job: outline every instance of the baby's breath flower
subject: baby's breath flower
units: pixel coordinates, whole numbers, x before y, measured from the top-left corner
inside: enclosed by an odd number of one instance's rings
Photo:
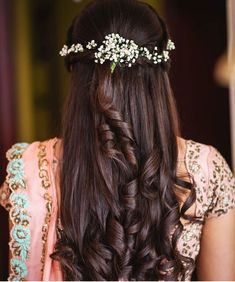
[[[65,44],[59,54],[62,56],[66,56],[68,51],[68,46],[66,45]]]
[[[95,48],[97,46],[97,42],[96,44],[95,40],[90,40],[92,41],[88,42],[87,46],[85,47],[90,50],[91,49]]]
[[[175,45],[173,41],[169,39],[167,44],[167,48],[166,49],[170,51],[175,49]]]
[[[170,39],[168,40],[166,50],[163,50],[160,54],[156,45],[153,51],[151,51],[146,47],[139,47],[134,41],[130,39],[126,39],[116,33],[112,33],[107,35],[106,35],[101,45],[97,49],[97,44],[94,39],[87,43],[86,48],[88,50],[96,49],[94,54],[95,58],[94,62],[97,63],[103,64],[107,61],[111,62],[111,72],[112,74],[117,65],[121,66],[126,66],[131,67],[140,58],[145,58],[151,61],[155,64],[166,62],[170,59],[168,52],[175,49],[175,45]],[[66,56],[72,53],[84,52],[85,50],[81,44],[77,43],[78,44],[72,44],[70,48],[65,44],[59,53],[62,56]]]

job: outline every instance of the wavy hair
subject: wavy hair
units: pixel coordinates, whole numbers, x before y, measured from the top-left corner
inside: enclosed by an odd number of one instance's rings
[[[187,270],[194,267],[194,259],[181,255],[177,249],[177,242],[183,228],[180,218],[195,219],[184,214],[195,201],[195,190],[193,186],[178,178],[176,172],[178,150],[176,137],[180,135],[176,108],[168,77],[170,62],[166,62],[156,65],[141,58],[130,68],[119,67],[111,74],[109,62],[102,65],[94,63],[94,52],[87,51],[79,54],[71,54],[65,58],[66,67],[70,71],[71,87],[68,99],[63,126],[63,157],[60,181],[61,204],[60,211],[63,230],[62,236],[57,242],[55,251],[50,257],[60,261],[65,280],[173,280],[184,279]],[[67,35],[67,46],[78,42],[84,45],[93,39],[101,45],[105,35],[114,32],[128,39],[132,39],[140,46],[147,46],[150,50],[157,46],[161,50],[165,49],[169,36],[165,23],[151,6],[135,0],[99,0],[91,2],[72,23]],[[189,196],[181,208],[176,191],[179,184],[182,188],[191,189]]]

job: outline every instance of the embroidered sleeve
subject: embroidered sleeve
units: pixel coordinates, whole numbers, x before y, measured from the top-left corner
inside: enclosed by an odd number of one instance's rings
[[[231,209],[235,207],[235,179],[233,174],[229,166],[226,161],[217,149],[211,146],[210,147],[210,152],[208,158],[209,182],[209,198],[210,204],[208,209],[205,215],[206,218],[217,217],[226,213]]]
[[[22,281],[26,277],[27,273],[26,260],[29,254],[30,232],[28,225],[30,216],[28,210],[29,202],[28,197],[26,191],[26,186],[24,170],[24,163],[22,157],[24,152],[29,145],[25,143],[18,143],[13,145],[11,149],[7,151],[6,156],[9,162],[7,167],[7,171],[6,186],[4,187],[9,187],[9,212],[10,218],[12,222],[12,228],[10,232],[10,240],[9,245],[11,253],[10,268],[10,274],[9,281]]]

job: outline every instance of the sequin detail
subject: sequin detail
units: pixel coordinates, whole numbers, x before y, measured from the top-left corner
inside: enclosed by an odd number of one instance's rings
[[[30,215],[28,209],[29,205],[29,201],[28,197],[26,193],[26,188],[24,168],[24,163],[22,157],[23,153],[27,148],[29,144],[25,143],[18,143],[14,145],[7,151],[6,155],[9,162],[7,168],[7,175],[6,182],[9,186],[11,193],[9,198],[11,207],[10,208],[10,218],[13,224],[13,226],[10,233],[11,239],[9,243],[11,254],[12,252],[12,258],[10,261],[10,275],[8,279],[10,281],[22,281],[26,277],[28,273],[26,263],[26,261],[29,257],[30,236],[30,232],[29,225]]]
[[[191,140],[187,140],[187,157],[186,155],[187,162],[187,168],[191,177],[195,180],[194,183],[194,187],[196,191],[196,215],[202,218],[203,219],[205,212],[208,208],[207,189],[208,191],[208,178],[207,171],[202,170],[202,162],[201,157],[202,147],[206,145],[195,142]]]
[[[212,168],[210,175],[209,182],[209,194],[208,192],[209,205],[205,215],[208,218],[220,216],[228,212],[230,209],[235,208],[235,179],[231,170],[226,161],[217,149],[211,146],[210,147],[210,156],[209,163]]]
[[[182,254],[191,258],[195,259],[199,252],[200,248],[200,240],[202,228],[202,224],[198,223],[191,223],[189,224],[184,226],[184,228],[182,232],[181,237],[183,241],[183,247],[181,252]]]
[[[203,220],[204,215],[203,204],[207,202],[205,192],[207,188],[207,184],[205,180],[207,177],[206,173],[203,170],[201,164],[201,152],[202,148],[200,143],[197,143],[191,140],[188,140],[186,150],[186,162],[185,162],[189,175],[192,179],[194,184],[194,188],[196,191],[196,198],[195,202],[196,210],[195,208],[196,213],[195,215],[199,217]],[[200,241],[202,229],[202,223],[198,222],[191,222],[187,224],[184,224],[182,232],[180,236],[181,246],[180,251],[182,255],[192,258],[195,261],[200,249]],[[193,270],[189,270],[186,274],[186,280],[191,278]]]
[[[52,209],[52,197],[49,193],[50,182],[49,173],[49,163],[46,157],[46,147],[47,146],[40,142],[39,147],[38,158],[39,176],[41,180],[41,184],[44,190],[44,196],[43,194],[44,199],[46,202],[46,213],[44,221],[44,224],[42,228],[42,241],[43,243],[41,260],[42,264],[42,268],[41,270],[42,272],[44,267],[45,261],[46,249],[46,245],[48,233],[48,229],[50,222],[51,215]]]

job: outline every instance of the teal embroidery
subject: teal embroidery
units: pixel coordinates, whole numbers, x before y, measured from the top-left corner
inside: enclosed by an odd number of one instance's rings
[[[14,184],[14,186],[13,190],[17,189],[18,187],[19,186],[23,188],[25,188],[24,177],[23,164],[23,160],[21,159],[14,159],[10,161],[7,167],[7,171],[11,176],[11,184]]]
[[[29,207],[28,198],[25,194],[20,194],[12,193],[10,197],[11,202],[15,204],[13,205],[23,208],[27,208]]]
[[[30,238],[30,234],[29,223],[30,217],[28,209],[29,205],[29,201],[28,197],[26,193],[26,188],[24,168],[24,164],[22,156],[29,144],[25,143],[17,143],[9,150],[8,150],[6,155],[9,161],[7,168],[7,182],[11,191],[10,199],[11,207],[10,212],[10,216],[13,226],[10,233],[11,237],[9,244],[11,253],[12,253],[12,258],[10,262],[11,271],[8,281],[22,281],[26,277],[28,273],[27,269],[26,262],[29,256]]]
[[[14,240],[14,247],[17,251],[17,254],[23,259],[21,260],[26,260],[28,256],[28,253],[30,241],[30,230],[20,225],[15,225],[12,230],[12,237]]]
[[[10,216],[14,223],[16,224],[20,224],[24,226],[27,226],[29,222],[30,217],[27,211],[23,209],[17,207],[13,207],[10,212]]]
[[[12,258],[10,262],[15,274],[15,276],[11,276],[10,282],[11,281],[21,281],[23,277],[26,277],[28,273],[26,265],[21,260],[14,258]]]
[[[11,148],[7,151],[6,156],[8,160],[15,158],[17,158],[23,154],[25,150],[28,146],[30,144],[26,143],[17,143],[13,145],[12,148]]]

